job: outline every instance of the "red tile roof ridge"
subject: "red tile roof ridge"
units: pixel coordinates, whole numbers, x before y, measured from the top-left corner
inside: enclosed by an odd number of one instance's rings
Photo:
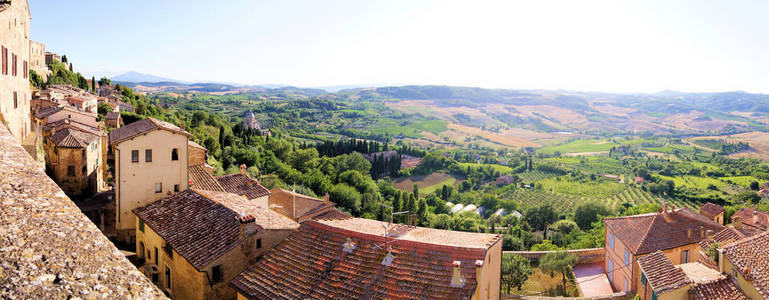
[[[308,220],[302,223],[312,227],[359,238],[368,240],[372,240],[382,242],[389,242],[393,244],[411,246],[426,249],[446,251],[451,249],[453,254],[461,254],[468,255],[463,257],[474,259],[482,259],[485,255],[486,251],[501,240],[500,235],[486,247],[466,247],[454,245],[432,243],[432,242],[419,241],[411,239],[405,239],[401,237],[390,237],[384,236],[384,227],[381,235],[357,231],[328,224],[322,220]],[[434,231],[439,229],[430,229]]]

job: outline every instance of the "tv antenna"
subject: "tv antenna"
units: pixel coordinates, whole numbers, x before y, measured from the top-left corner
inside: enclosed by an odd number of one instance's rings
[[[390,208],[390,218],[387,224],[386,225],[382,224],[384,228],[385,233],[384,234],[385,239],[385,243],[381,245],[375,245],[372,247],[377,248],[385,248],[384,246],[388,245],[393,241],[388,239],[391,237],[389,231],[392,226],[394,217],[396,215],[408,214],[409,212],[408,210],[404,211],[397,212],[393,212],[393,207],[389,205],[379,202],[380,205],[385,207]]]

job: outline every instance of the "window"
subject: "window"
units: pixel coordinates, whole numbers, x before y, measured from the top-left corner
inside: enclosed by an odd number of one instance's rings
[[[138,163],[139,161],[139,151],[137,150],[132,150],[131,153],[131,161],[134,163]]]
[[[613,273],[614,265],[612,260],[610,259],[608,259],[608,275],[609,281],[613,281]]]
[[[87,168],[88,167],[84,166],[82,168],[82,174],[85,175],[87,174]]]
[[[684,263],[688,263],[689,261],[689,250],[684,250],[682,253],[681,261],[682,265]]]
[[[150,149],[146,149],[145,152],[145,162],[152,162],[152,150]]]
[[[162,193],[162,183],[156,183],[155,186],[154,191],[155,189],[155,193]]]
[[[17,92],[14,91],[13,94],[14,105],[14,109],[17,109],[18,107],[18,103]]]
[[[624,252],[624,262],[625,266],[628,266],[629,264],[629,253],[626,249]]]
[[[657,296],[655,292],[653,290],[651,294],[651,299],[653,300],[657,300]]]
[[[28,77],[28,63],[27,61],[23,61],[23,73],[24,71],[23,77],[26,78]]]
[[[139,222],[139,223],[138,227],[140,232],[144,232],[145,230],[145,226],[144,221],[140,219]]]
[[[179,184],[174,184],[174,192],[179,192],[180,189]]]
[[[173,258],[173,250],[169,243],[164,242],[163,249],[166,254],[167,254],[168,258],[172,260]]]
[[[67,176],[73,177],[74,175],[75,177],[75,166],[68,166],[67,172]]]
[[[223,279],[223,274],[222,270],[221,265],[217,265],[217,266],[212,267],[211,275],[213,284],[214,283],[218,283],[222,281]]]
[[[8,74],[7,67],[8,63],[7,52],[7,47],[6,49],[3,45],[1,49],[2,63],[2,73],[3,75],[7,75]]]
[[[647,280],[645,274],[646,273],[642,273],[641,280],[642,285],[646,286],[646,282]]]
[[[12,74],[13,76],[17,76],[17,56],[16,54],[12,54]]]
[[[614,249],[614,246],[615,242],[614,237],[612,233],[609,233],[609,247],[612,249]]]
[[[166,288],[170,293],[171,285],[171,271],[169,267],[167,266],[165,267],[166,283]]]
[[[157,266],[158,263],[158,248],[156,247],[154,247],[154,261]]]
[[[178,159],[178,148],[173,148],[172,151],[171,156],[171,160],[173,161],[177,161]]]
[[[256,247],[257,249],[261,249],[262,247],[262,242],[261,238],[260,238],[256,240]]]

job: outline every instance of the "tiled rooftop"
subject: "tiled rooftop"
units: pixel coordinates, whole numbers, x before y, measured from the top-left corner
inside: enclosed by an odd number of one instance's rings
[[[769,298],[769,231],[767,231],[741,240],[722,247],[723,257],[736,267],[742,276],[752,281],[755,288],[764,298]]]
[[[709,282],[701,283],[693,286],[689,291],[689,296],[696,300],[750,300],[733,282],[731,278],[725,278]]]
[[[610,230],[632,250],[635,255],[649,253],[659,250],[669,249],[700,242],[703,238],[706,230],[720,231],[725,227],[689,209],[685,208],[672,211],[621,217],[608,218],[604,219],[606,226]]]
[[[767,230],[769,225],[769,213],[768,213],[750,208],[742,208],[734,213],[731,218],[733,223],[735,223],[735,219],[739,218],[745,228],[740,231],[749,236],[758,233],[762,232]]]
[[[36,299],[97,298],[111,299],[164,298],[163,294],[125,258],[122,254],[38,166],[9,132],[5,126],[0,125],[0,205],[0,294],[0,298]]]
[[[700,246],[706,250],[714,243],[718,243],[721,247],[732,242],[737,241],[741,239],[746,237],[745,235],[735,229],[731,227],[727,227],[722,230],[718,232],[713,235],[711,240],[704,239],[700,242]]]
[[[501,235],[491,234],[462,232],[419,227],[413,227],[400,224],[391,224],[389,232],[390,236],[399,240],[419,242],[422,243],[463,248],[486,249],[501,239]],[[345,218],[347,219],[317,220],[317,222],[336,228],[378,236],[383,236],[388,223],[380,221],[361,218]]]
[[[210,172],[209,168],[204,164],[188,166],[188,173],[191,183],[191,188],[214,191],[224,192],[224,189]]]
[[[300,221],[323,213],[334,207],[333,203],[283,189],[276,188],[271,190],[268,199],[270,209],[295,220]],[[294,202],[296,207],[294,210]]]
[[[177,126],[170,123],[153,118],[152,117],[134,122],[111,131],[109,135],[109,141],[110,145],[115,145],[123,141],[145,133],[159,129],[160,130],[165,130],[184,135],[191,136],[190,134]]]
[[[245,196],[249,199],[253,199],[269,195],[270,191],[256,181],[244,174],[237,173],[215,177],[219,183],[227,192]]]
[[[73,128],[64,128],[64,129],[57,131],[54,135],[50,137],[50,141],[59,147],[70,148],[84,148],[99,138],[99,136],[84,131],[76,130]]]
[[[700,207],[700,213],[709,217],[712,217],[717,215],[725,211],[723,207],[720,206],[710,202],[707,202]]]
[[[692,283],[699,283],[712,281],[721,279],[726,277],[717,270],[708,267],[698,262],[692,262],[675,266],[683,271]]]
[[[295,230],[299,225],[286,217],[259,206],[255,203],[235,194],[211,191],[188,189],[139,208],[132,211],[151,228],[177,252],[198,270],[204,268],[210,263],[242,242],[240,230],[241,223],[255,222],[258,230]]]
[[[381,232],[370,234],[371,229],[362,222],[348,221],[334,228],[327,222],[308,221],[302,223],[299,232],[294,233],[260,260],[237,276],[230,284],[243,294],[256,299],[467,299],[471,297],[476,286],[476,262],[485,258],[485,249],[461,249],[454,247],[433,247],[425,243],[415,243],[400,239],[387,239],[381,236]],[[458,262],[463,282],[452,286],[452,273],[455,262]],[[370,223],[381,228],[381,223]],[[392,249],[388,256],[388,246]]]
[[[676,268],[668,258],[660,251],[657,251],[650,254],[643,256],[637,260],[642,272],[646,275],[647,281],[653,290],[658,296],[668,291],[680,288],[690,283],[690,281],[685,272],[679,268]]]

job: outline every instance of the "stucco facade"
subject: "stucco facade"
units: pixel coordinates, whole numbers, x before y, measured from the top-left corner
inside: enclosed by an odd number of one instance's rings
[[[174,250],[170,256],[164,249],[165,241],[147,225],[143,224],[136,232],[136,249],[138,258],[144,260],[145,264],[157,266],[157,277],[147,274],[152,279],[157,278],[155,282],[157,286],[168,293],[172,298],[181,299],[236,299],[236,291],[226,284],[245,268],[253,263],[264,254],[286,238],[294,230],[263,230],[252,235],[245,237],[243,242],[214,261],[199,271]],[[212,276],[214,267],[221,269],[222,278],[214,283]],[[260,240],[261,248],[257,248],[257,240]],[[135,223],[142,224],[137,216]]]
[[[733,280],[735,280],[737,285],[744,294],[754,300],[762,300],[764,299],[751,281],[746,279],[731,262],[727,259],[721,254],[719,254],[720,268],[720,272],[730,275]]]
[[[1,63],[0,68],[0,110],[3,120],[8,126],[11,133],[16,137],[19,142],[23,141],[31,131],[31,123],[29,115],[31,94],[28,76],[30,49],[30,14],[26,0],[11,1],[10,4],[0,4],[0,59]]]
[[[148,204],[164,197],[169,193],[187,190],[189,181],[187,167],[188,136],[160,129],[156,129],[121,142],[112,146],[115,158],[116,228],[118,236],[121,240],[131,241],[136,227],[135,216],[130,210]],[[147,161],[148,149],[151,153],[151,161]],[[175,150],[177,157],[172,157]],[[131,160],[138,157],[136,161]]]
[[[487,250],[483,265],[476,276],[478,283],[473,299],[500,299],[500,290],[501,286],[500,282],[501,274],[502,246],[502,241],[499,240]]]
[[[30,50],[29,61],[30,69],[35,71],[39,75],[42,77],[43,81],[46,81],[49,75],[50,71],[47,67],[45,56],[46,51],[45,48],[45,44],[38,42],[30,40]]]

